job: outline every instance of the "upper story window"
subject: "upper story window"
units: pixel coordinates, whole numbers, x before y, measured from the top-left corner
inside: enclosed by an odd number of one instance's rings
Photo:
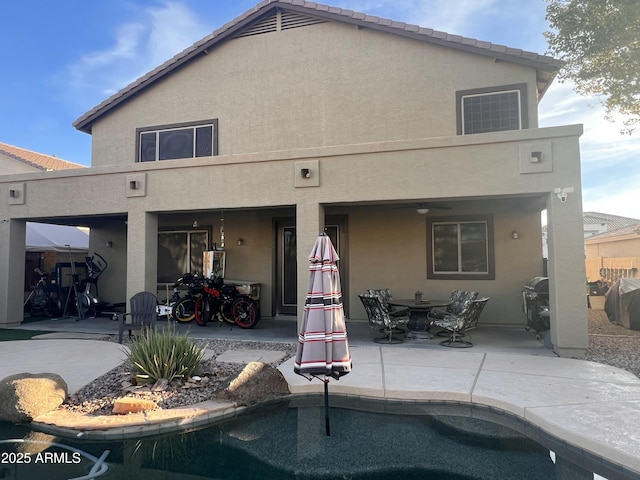
[[[196,124],[177,124],[158,127],[151,127],[137,130],[138,154],[138,161],[142,162],[212,156],[217,155],[217,118]]]
[[[522,129],[527,127],[526,84],[518,84],[499,87],[470,90],[457,92],[456,96],[457,108],[457,124],[458,134],[470,134]]]

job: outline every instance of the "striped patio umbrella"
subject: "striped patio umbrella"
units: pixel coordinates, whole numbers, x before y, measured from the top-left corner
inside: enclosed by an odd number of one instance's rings
[[[326,433],[330,435],[328,408],[328,384],[330,378],[338,379],[351,371],[351,357],[349,351],[339,275],[337,264],[339,257],[329,237],[322,233],[317,239],[309,257],[310,280],[302,320],[299,326],[297,350],[294,365],[294,372],[309,379],[317,378],[324,382]]]

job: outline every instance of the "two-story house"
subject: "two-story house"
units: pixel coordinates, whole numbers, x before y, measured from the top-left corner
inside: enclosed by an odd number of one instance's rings
[[[77,120],[74,127],[92,136],[92,166],[86,170],[15,176],[0,182],[2,229],[10,231],[10,244],[0,246],[0,323],[15,323],[20,315],[19,297],[10,279],[22,274],[19,258],[24,244],[24,222],[43,219],[91,226],[91,248],[108,257],[110,267],[101,280],[101,294],[106,301],[119,302],[142,290],[159,291],[181,271],[201,269],[201,251],[223,246],[226,254],[225,277],[260,282],[262,315],[301,314],[308,281],[308,254],[319,232],[327,230],[339,250],[343,292],[350,322],[367,318],[356,295],[367,288],[390,287],[396,297],[412,296],[417,289],[434,298],[446,297],[455,288],[471,289],[491,298],[481,322],[524,326],[521,287],[531,277],[542,273],[540,212],[547,210],[551,299],[551,341],[559,355],[581,355],[587,347],[587,336],[579,145],[581,125],[538,128],[538,105],[561,64],[546,56],[300,0],[265,0],[96,106]],[[61,193],[74,189],[73,203]]]

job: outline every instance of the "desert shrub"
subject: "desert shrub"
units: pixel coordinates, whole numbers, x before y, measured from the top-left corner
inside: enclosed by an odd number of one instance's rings
[[[188,338],[188,334],[178,335],[172,328],[162,329],[151,328],[146,330],[131,342],[127,357],[137,371],[136,377],[141,383],[154,382],[161,378],[170,381],[181,378],[187,378],[193,375],[200,365],[203,358],[205,349],[199,347]]]

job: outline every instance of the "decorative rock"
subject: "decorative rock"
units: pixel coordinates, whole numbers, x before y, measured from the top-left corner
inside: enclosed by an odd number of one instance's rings
[[[153,392],[166,390],[169,384],[168,380],[163,378],[159,378],[150,389]]]
[[[221,394],[221,397],[235,402],[239,405],[249,405],[254,404],[280,396],[290,394],[288,384],[281,372],[275,368],[262,362],[250,362],[245,367]]]
[[[152,401],[143,399],[128,397],[124,397],[119,399],[115,400],[113,407],[113,414],[127,414],[148,411],[157,409],[157,404]]]
[[[33,374],[29,373],[22,373],[9,376],[0,381],[0,420],[15,423],[23,423],[30,422],[35,418],[58,408],[65,401],[67,394],[67,384],[59,375],[52,373]]]

